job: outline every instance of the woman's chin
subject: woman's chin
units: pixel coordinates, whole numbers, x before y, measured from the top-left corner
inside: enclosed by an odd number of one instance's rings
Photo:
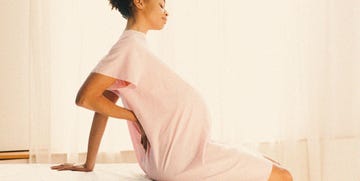
[[[151,29],[156,30],[160,30],[164,28],[165,26],[165,24],[161,24],[163,25],[159,25]]]
[[[154,30],[162,30],[163,28],[163,26],[161,27],[154,28]]]

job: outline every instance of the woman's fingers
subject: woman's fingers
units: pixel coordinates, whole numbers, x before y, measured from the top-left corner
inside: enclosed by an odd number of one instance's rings
[[[141,143],[143,146],[146,152],[147,148],[147,143],[148,141],[146,135],[142,135],[141,138]]]
[[[136,124],[137,124],[140,131],[141,132],[143,132],[143,130],[142,126],[138,120],[137,119]]]
[[[68,170],[72,167],[73,167],[74,164],[72,163],[63,163],[65,164],[55,165],[57,166],[53,166],[50,168],[56,170],[60,171],[64,170]]]
[[[61,165],[55,165],[57,166],[52,166],[51,169],[57,169],[61,167]]]
[[[60,171],[66,170],[70,170],[68,169],[72,166],[68,166],[60,165],[62,166],[58,166],[58,167],[54,169]]]
[[[76,165],[67,163],[64,164],[62,164],[55,166],[54,166],[50,168],[55,170],[62,171],[68,170],[75,171],[81,171],[88,172],[93,171],[89,169],[84,166],[84,164],[80,165]]]
[[[56,170],[61,171],[70,170],[71,166],[64,166],[58,169]]]
[[[147,151],[148,143],[148,139],[142,126],[138,120],[137,119],[136,123],[138,126],[140,131],[141,137],[141,143],[143,146],[145,150],[146,151]]]
[[[75,165],[71,167],[70,170],[75,171],[79,171],[88,172],[93,171],[87,168],[83,165]]]
[[[52,166],[51,169],[59,169],[64,167],[65,166],[73,165],[70,163],[63,163],[65,164],[55,165],[57,166]]]

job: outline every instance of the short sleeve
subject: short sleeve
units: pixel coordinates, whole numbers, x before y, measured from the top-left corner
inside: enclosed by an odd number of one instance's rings
[[[115,83],[119,85],[125,85],[119,82],[125,81],[130,83],[138,87],[139,80],[141,79],[141,75],[143,70],[143,64],[141,63],[143,58],[141,54],[142,53],[140,49],[133,45],[131,46],[115,46],[110,50],[106,56],[104,56],[92,71],[98,73],[115,78],[119,81]]]

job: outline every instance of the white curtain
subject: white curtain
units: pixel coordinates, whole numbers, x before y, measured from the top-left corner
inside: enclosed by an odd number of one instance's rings
[[[150,31],[147,36],[152,49],[181,76],[200,91],[206,100],[212,116],[212,139],[235,146],[243,146],[260,151],[278,161],[292,172],[296,181],[336,181],[340,180],[355,181],[360,179],[360,83],[360,2],[356,0],[339,1],[333,0],[270,1],[262,0],[247,1],[239,0],[184,0],[166,2],[170,20],[163,31]],[[75,106],[74,101],[77,91],[91,70],[119,37],[125,27],[125,21],[117,11],[111,11],[107,1],[51,1],[31,0],[30,7],[32,99],[31,150],[34,162],[57,162],[52,155],[65,152],[68,161],[80,161],[78,153],[85,152],[87,147],[87,139],[92,119],[93,112]],[[132,147],[125,120],[110,119],[99,151],[109,160],[117,160],[120,151],[132,150]]]
[[[82,1],[53,1],[31,0],[30,4],[31,60],[31,78],[32,96],[31,103],[32,107],[31,128],[31,146],[32,162],[62,162],[65,152],[65,161],[76,162],[84,160],[84,153],[87,149],[87,142],[92,120],[93,112],[76,106],[75,101],[76,94],[81,85],[97,62],[104,56],[112,45],[119,37],[124,27],[126,22],[121,20],[120,14],[110,10],[107,2],[93,1],[87,1],[84,5]],[[109,119],[107,128],[99,152],[107,152],[102,155],[102,161],[126,161],[127,152],[132,148],[126,122],[115,119]]]

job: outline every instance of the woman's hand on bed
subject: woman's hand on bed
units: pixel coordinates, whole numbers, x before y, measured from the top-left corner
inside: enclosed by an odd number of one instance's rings
[[[86,167],[86,164],[76,165],[72,163],[63,163],[65,164],[55,165],[57,166],[52,166],[51,169],[61,171],[68,170],[75,171],[90,172],[93,170],[91,169]]]

